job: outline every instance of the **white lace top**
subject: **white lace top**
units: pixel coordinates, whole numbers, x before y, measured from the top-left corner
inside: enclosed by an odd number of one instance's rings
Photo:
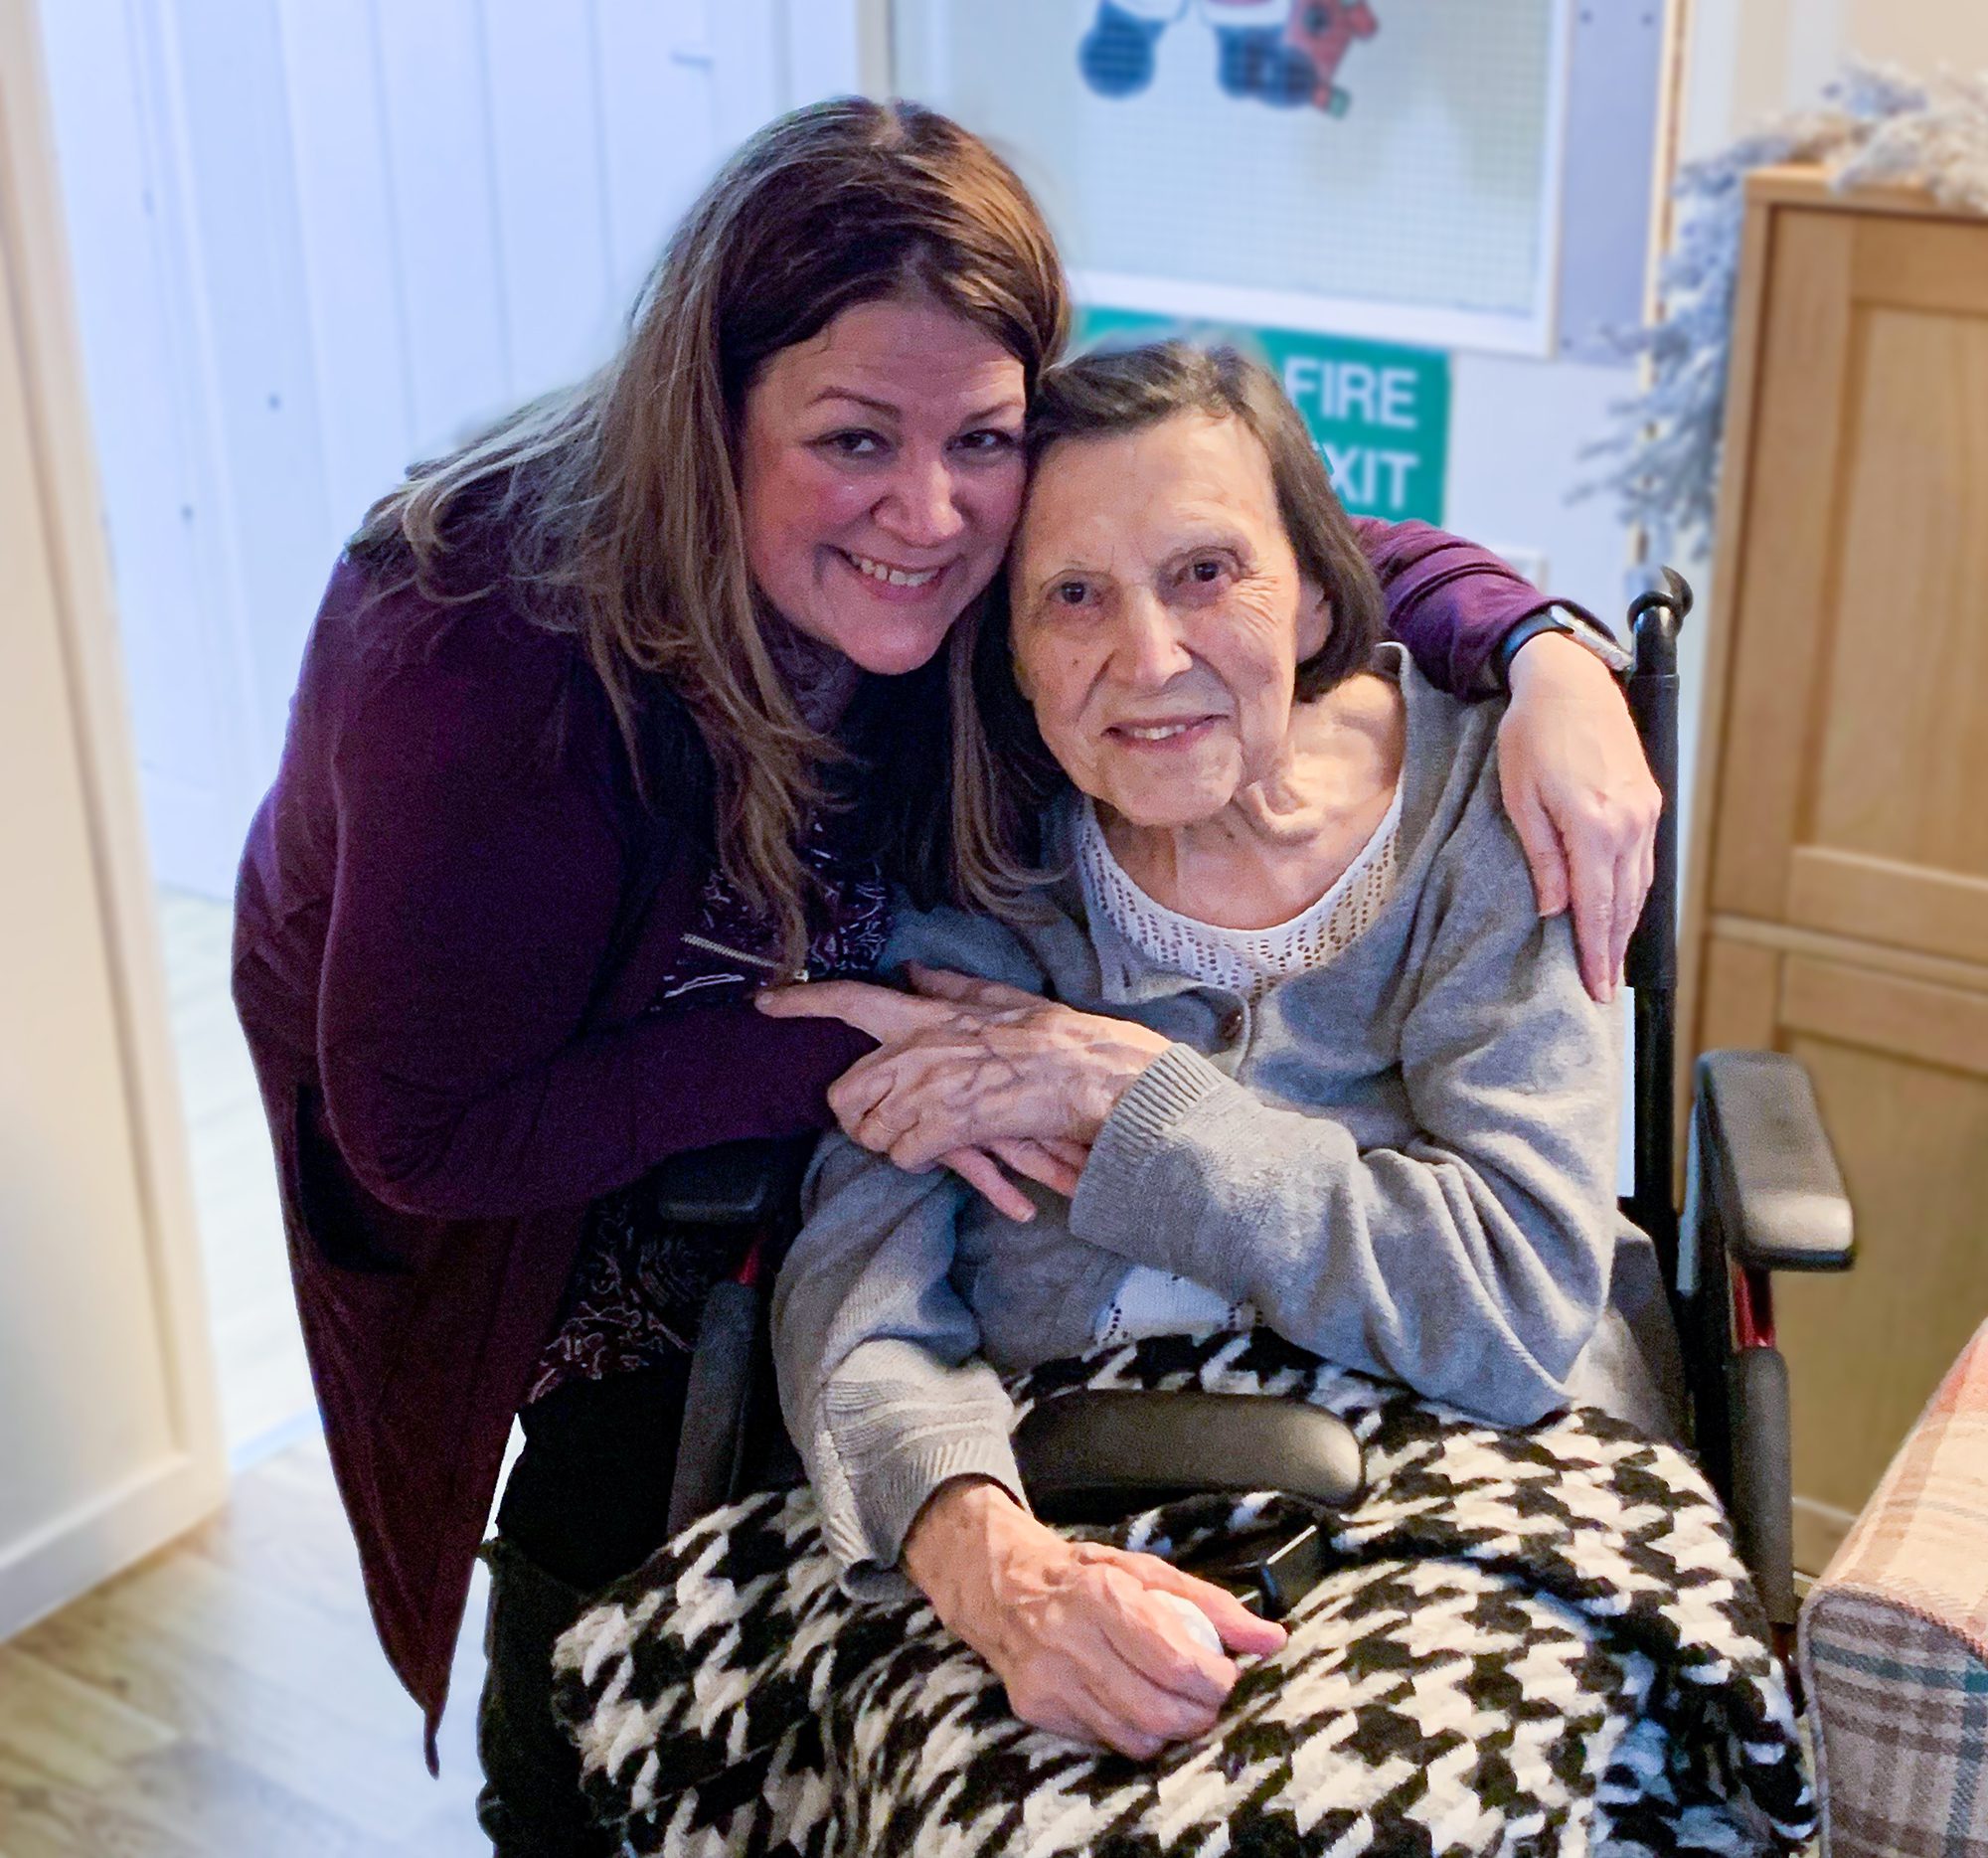
[[[1322,966],[1353,943],[1386,905],[1396,888],[1402,795],[1399,781],[1385,816],[1339,878],[1315,903],[1283,924],[1253,931],[1204,924],[1161,905],[1142,890],[1113,856],[1089,799],[1083,801],[1077,829],[1077,862],[1087,910],[1103,916],[1154,963],[1256,1000],[1277,981]],[[1129,1268],[1092,1330],[1096,1342],[1106,1345],[1197,1329],[1240,1330],[1252,1326],[1256,1313],[1248,1302],[1229,1300],[1189,1278],[1145,1267]]]
[[[1083,801],[1077,829],[1077,859],[1087,909],[1103,915],[1155,964],[1241,994],[1252,1003],[1279,981],[1324,964],[1356,940],[1393,895],[1397,874],[1402,792],[1399,781],[1385,816],[1339,878],[1314,904],[1284,923],[1262,929],[1237,929],[1206,924],[1173,911],[1149,897],[1115,859],[1088,798]]]

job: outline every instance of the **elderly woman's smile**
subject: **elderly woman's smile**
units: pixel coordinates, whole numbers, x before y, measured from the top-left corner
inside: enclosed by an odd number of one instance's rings
[[[1053,444],[1034,478],[1011,572],[1012,639],[1017,680],[1032,704],[1046,744],[1079,788],[1137,823],[1183,825],[1206,821],[1276,769],[1289,732],[1296,665],[1324,642],[1327,620],[1318,591],[1305,584],[1283,527],[1269,461],[1261,443],[1241,421],[1184,413],[1129,433]]]

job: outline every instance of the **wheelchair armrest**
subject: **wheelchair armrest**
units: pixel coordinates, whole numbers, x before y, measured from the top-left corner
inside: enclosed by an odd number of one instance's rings
[[[746,1139],[683,1152],[662,1162],[650,1175],[656,1194],[656,1210],[662,1219],[683,1224],[750,1227],[768,1224],[793,1203],[812,1148],[811,1137],[774,1139]]]
[[[668,1513],[668,1533],[671,1538],[738,1495],[749,1422],[762,1297],[758,1287],[731,1280],[715,1285],[707,1297],[691,1362]]]
[[[1326,1509],[1351,1507],[1363,1490],[1364,1466],[1359,1440],[1345,1421],[1319,1408],[1281,1399],[1186,1390],[1080,1389],[1037,1403],[1012,1438],[1018,1467],[1029,1501],[1043,1519],[1052,1523],[1095,1521],[1121,1516],[1152,1505],[1210,1491],[1237,1494],[1279,1489]]]
[[[1701,1187],[1733,1257],[1742,1266],[1774,1269],[1841,1270],[1850,1267],[1854,1252],[1852,1212],[1806,1070],[1791,1056],[1761,1051],[1722,1051],[1704,1054],[1697,1064],[1694,1119]]]

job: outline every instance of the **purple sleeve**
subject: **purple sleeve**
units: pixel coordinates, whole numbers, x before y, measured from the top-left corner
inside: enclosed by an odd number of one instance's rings
[[[1418,521],[1390,524],[1375,518],[1354,517],[1357,536],[1380,582],[1387,604],[1389,633],[1408,647],[1421,670],[1437,687],[1462,698],[1491,694],[1497,684],[1489,664],[1498,643],[1517,622],[1550,605],[1568,608],[1594,623],[1592,615],[1569,600],[1548,597],[1491,551]]]
[[[646,1017],[608,1031],[583,1031],[617,919],[628,862],[597,771],[545,748],[566,662],[540,645],[484,643],[477,664],[456,651],[398,670],[376,686],[344,729],[332,760],[338,833],[336,878],[320,987],[319,1056],[329,1121],[344,1157],[367,1189],[401,1212],[446,1218],[504,1217],[580,1204],[633,1179],[670,1153],[742,1137],[787,1134],[826,1124],[824,1090],[871,1042],[834,1021],[770,1021],[743,1002]],[[700,874],[687,853],[663,882],[694,883]]]

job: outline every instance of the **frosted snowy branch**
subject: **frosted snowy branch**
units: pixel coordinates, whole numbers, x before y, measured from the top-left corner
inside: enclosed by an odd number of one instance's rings
[[[1785,116],[1713,157],[1682,166],[1671,191],[1677,206],[1674,242],[1659,270],[1662,319],[1643,327],[1605,331],[1604,342],[1620,359],[1648,363],[1648,388],[1610,408],[1613,429],[1581,455],[1618,462],[1572,493],[1574,498],[1611,494],[1625,523],[1646,529],[1653,561],[1710,544],[1715,518],[1731,333],[1747,174],[1759,167],[1791,162],[1819,165],[1835,190],[1866,185],[1918,186],[1947,207],[1988,214],[1988,73],[1917,80],[1894,67],[1854,63],[1825,90],[1822,107]]]

